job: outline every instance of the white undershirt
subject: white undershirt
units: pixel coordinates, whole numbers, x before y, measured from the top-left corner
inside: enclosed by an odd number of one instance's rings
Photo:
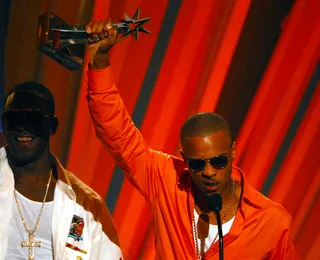
[[[24,260],[28,259],[28,247],[22,248],[21,244],[22,240],[27,242],[28,238],[28,234],[25,230],[22,223],[18,210],[15,199],[13,197],[12,216],[10,222],[9,231],[8,246],[6,255],[5,260]],[[48,260],[53,260],[52,239],[52,220],[53,202],[45,203],[42,215],[40,219],[39,227],[37,229],[35,233],[35,241],[41,241],[41,248],[35,247],[34,249],[35,259]],[[41,209],[42,202],[36,202],[28,199],[19,193],[17,191],[17,197],[20,203],[22,214],[26,222],[28,229],[33,229]]]
[[[206,238],[205,239],[204,252],[205,252],[209,249],[211,245],[219,239],[218,233],[218,227],[219,226],[210,224],[209,227],[208,237]],[[227,234],[230,230],[235,218],[236,217],[234,217],[227,222],[225,222],[222,226],[222,230],[223,236]],[[195,209],[194,208],[194,213],[195,223],[198,223],[199,216]],[[198,244],[199,246],[201,245],[201,241],[198,237]],[[216,240],[214,241],[212,240],[214,240],[216,236],[217,236]]]

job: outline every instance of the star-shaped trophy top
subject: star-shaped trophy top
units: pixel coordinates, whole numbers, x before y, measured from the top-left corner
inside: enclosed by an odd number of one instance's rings
[[[152,34],[148,30],[142,27],[142,25],[143,25],[151,19],[147,18],[139,19],[140,13],[140,7],[138,7],[135,13],[131,19],[127,14],[124,14],[125,19],[119,19],[120,23],[114,24],[113,25],[118,31],[121,36],[119,40],[119,41],[123,39],[129,35],[132,34],[137,41],[139,41],[139,32],[150,34]]]

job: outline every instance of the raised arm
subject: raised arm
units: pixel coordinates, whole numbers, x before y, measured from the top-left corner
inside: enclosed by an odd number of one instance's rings
[[[87,27],[87,31],[91,34],[93,38],[109,36],[106,39],[92,45],[91,48],[91,59],[87,73],[88,83],[88,102],[91,115],[94,123],[97,136],[111,153],[130,181],[150,202],[161,190],[160,179],[165,178],[163,170],[168,159],[163,153],[157,152],[149,149],[140,132],[135,126],[131,118],[128,113],[116,87],[113,82],[108,56],[108,52],[116,41],[116,31],[110,27],[111,21],[107,22],[96,22],[90,23]]]

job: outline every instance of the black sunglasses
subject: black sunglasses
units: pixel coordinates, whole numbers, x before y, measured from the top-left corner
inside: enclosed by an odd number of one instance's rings
[[[190,170],[194,172],[198,172],[203,171],[205,167],[207,162],[210,163],[211,166],[218,170],[220,170],[224,169],[228,165],[230,157],[225,155],[220,155],[215,157],[207,159],[187,159],[187,164]]]
[[[13,127],[18,125],[22,123],[28,125],[37,126],[41,125],[44,120],[50,116],[53,116],[53,114],[46,114],[41,111],[38,109],[25,108],[27,109],[11,109],[4,112],[2,116],[2,120],[5,120],[9,125],[9,127]]]

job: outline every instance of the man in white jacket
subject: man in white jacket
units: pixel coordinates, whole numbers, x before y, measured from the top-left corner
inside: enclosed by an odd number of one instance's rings
[[[58,125],[58,120],[55,116],[55,103],[52,94],[46,87],[34,82],[25,82],[14,87],[7,95],[4,102],[4,112],[2,116],[3,129],[8,145],[0,149],[0,260],[28,259],[49,260],[75,259],[79,260],[92,259],[103,259],[118,260],[122,258],[118,235],[109,212],[102,198],[74,175],[63,168],[56,157],[49,152],[49,138],[56,132]]]

